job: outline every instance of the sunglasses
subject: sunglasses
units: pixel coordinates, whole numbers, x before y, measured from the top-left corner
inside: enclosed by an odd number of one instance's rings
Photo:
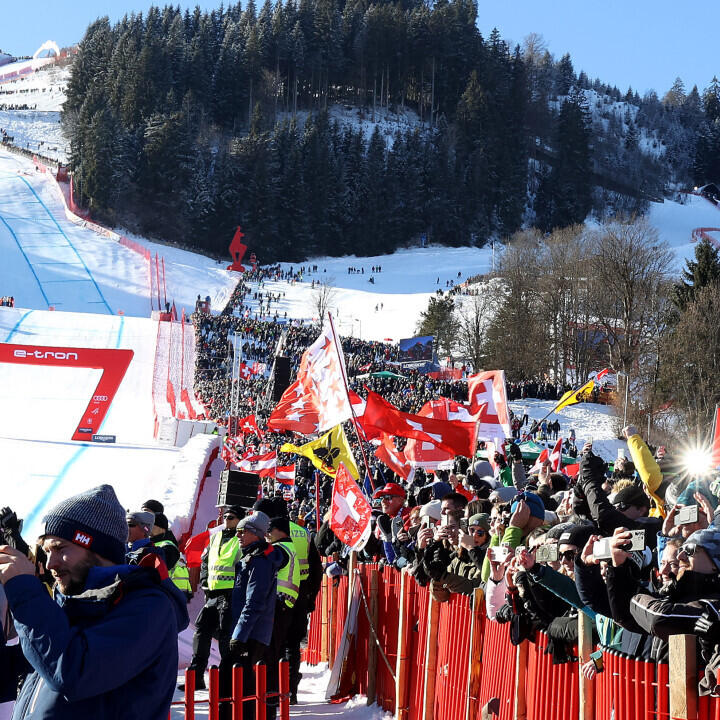
[[[237,517],[236,515],[227,513],[223,515],[223,519],[237,519]]]
[[[469,530],[469,534],[476,535],[483,535],[487,534],[487,531],[482,528],[478,527],[476,528],[470,528]]]
[[[384,495],[379,498],[381,502],[384,501],[389,501],[394,499],[398,496],[390,495]]]
[[[133,522],[128,522],[127,525],[132,528],[138,526],[138,524]]]
[[[560,561],[564,560],[573,561],[577,555],[577,551],[572,550],[568,550],[557,555]]]
[[[630,504],[622,502],[615,504],[614,507],[621,512],[628,510],[631,506]]]
[[[683,553],[689,557],[693,557],[699,549],[703,549],[695,543],[691,543],[689,544],[685,544],[681,547],[679,552]]]

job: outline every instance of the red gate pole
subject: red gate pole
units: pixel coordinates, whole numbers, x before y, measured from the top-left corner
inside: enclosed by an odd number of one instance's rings
[[[289,662],[283,659],[280,663],[279,680],[279,693],[280,691],[279,706],[280,720],[289,720],[290,716],[290,696],[289,673]]]
[[[165,268],[164,259],[164,255],[161,259],[162,265],[163,290],[163,295],[164,303],[167,304],[166,285]]]
[[[209,669],[209,712],[208,716],[209,720],[219,720],[219,671],[216,665]]]
[[[255,666],[256,682],[256,720],[266,720],[266,666],[262,663],[257,663]]]
[[[190,669],[186,669],[185,674],[185,693],[184,700],[185,720],[195,720],[195,708],[194,704],[195,686],[195,671]]]
[[[235,664],[232,669],[232,720],[242,720],[243,714],[243,691],[243,670],[242,666]]]

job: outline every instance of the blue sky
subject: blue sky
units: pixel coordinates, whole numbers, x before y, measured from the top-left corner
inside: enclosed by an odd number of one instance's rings
[[[576,71],[583,69],[592,78],[596,77],[625,91],[629,85],[641,93],[653,87],[660,95],[668,90],[677,76],[682,77],[688,91],[695,83],[702,92],[714,75],[720,76],[720,54],[717,50],[720,31],[720,3],[714,0],[692,3],[679,3],[674,0],[493,0],[479,0],[479,28],[485,37],[496,26],[506,40],[519,44],[531,31],[542,35],[551,53],[558,59],[566,52],[570,52]],[[153,3],[148,0],[72,0],[66,3],[55,0],[27,0],[12,4],[12,10],[4,10],[0,27],[0,49],[15,54],[32,54],[45,40],[53,39],[61,46],[79,42],[89,22],[106,13],[114,22],[130,11],[144,11]],[[220,0],[208,2],[179,2],[180,6],[208,9],[219,6]]]

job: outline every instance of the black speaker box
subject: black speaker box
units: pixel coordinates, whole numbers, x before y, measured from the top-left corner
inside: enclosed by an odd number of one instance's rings
[[[226,469],[221,472],[219,484],[217,506],[230,505],[239,505],[247,510],[251,509],[258,496],[258,489],[261,481],[260,476],[254,473]]]
[[[275,356],[274,372],[273,399],[276,402],[280,400],[283,393],[290,384],[290,361],[289,357],[283,356]]]

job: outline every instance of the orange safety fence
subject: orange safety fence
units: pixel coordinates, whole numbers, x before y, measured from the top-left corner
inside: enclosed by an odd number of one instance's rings
[[[425,716],[423,705],[426,699],[427,663],[431,650],[436,648],[434,682],[429,694],[434,704],[434,720],[481,720],[481,709],[493,698],[499,698],[499,720],[513,720],[517,696],[524,699],[526,720],[562,720],[580,716],[580,677],[578,660],[554,665],[551,653],[546,653],[549,637],[541,631],[528,643],[525,664],[517,668],[518,648],[510,642],[509,625],[487,620],[483,607],[477,611],[482,625],[478,652],[481,667],[476,704],[469,703],[472,623],[472,597],[456,594],[440,605],[439,618],[434,634],[430,633],[430,588],[420,587],[412,576],[406,576],[405,608],[401,608],[401,573],[388,567],[378,573],[377,605],[378,621],[375,630],[384,659],[377,659],[375,674],[376,703],[385,710],[395,712],[397,687],[403,688],[405,696],[399,699],[400,718],[419,720]],[[585,714],[598,720],[671,720],[668,665],[634,659],[602,647],[605,669],[591,681],[594,688],[594,702]],[[332,632],[334,654],[340,646],[348,609],[349,579],[345,576],[323,584],[329,616],[335,620]],[[366,694],[368,687],[368,646],[374,643],[366,611],[361,599],[355,643],[350,652],[359,691]],[[322,662],[322,599],[319,595],[310,622],[305,661],[313,665]],[[720,698],[698,697],[696,720],[720,720]],[[401,650],[409,665],[409,677],[406,683],[396,682],[401,611],[407,632]],[[371,603],[370,575],[376,565],[359,565],[356,577],[361,584],[367,603]],[[570,649],[577,656],[577,647]]]

